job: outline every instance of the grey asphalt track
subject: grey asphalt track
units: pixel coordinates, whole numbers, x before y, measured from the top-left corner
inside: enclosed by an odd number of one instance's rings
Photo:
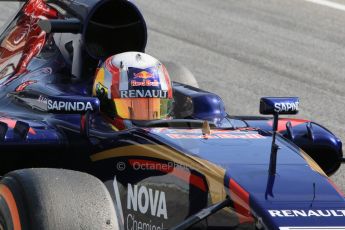
[[[162,60],[177,62],[186,66],[193,72],[199,83],[200,87],[219,94],[225,102],[229,113],[235,115],[258,115],[259,98],[265,96],[299,96],[301,100],[300,114],[296,117],[310,119],[327,127],[345,141],[345,68],[345,12],[301,0],[149,0],[134,0],[138,5],[147,21],[149,38],[146,52]],[[345,165],[332,178],[341,189],[345,192]],[[9,10],[14,8],[6,3],[0,3],[1,9],[0,20],[8,18]],[[334,2],[345,4],[345,0],[338,0]]]
[[[199,83],[200,87],[217,93],[222,97],[226,104],[228,112],[235,115],[258,115],[259,105],[259,98],[265,96],[299,96],[301,101],[299,118],[311,119],[327,127],[345,141],[345,12],[299,0],[190,0],[183,1],[169,0],[136,0],[146,19],[149,30],[148,46],[146,51],[162,60],[166,60],[178,62],[186,66],[193,72]],[[332,178],[341,189],[345,192],[345,165]],[[345,4],[344,0],[336,1]]]

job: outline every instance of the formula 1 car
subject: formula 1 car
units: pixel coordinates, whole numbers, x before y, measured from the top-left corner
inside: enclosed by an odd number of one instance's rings
[[[342,143],[338,138],[325,128],[311,121],[278,117],[284,114],[297,114],[299,101],[296,97],[269,97],[260,99],[260,108],[261,117],[232,116],[227,113],[220,96],[185,84],[184,76],[171,76],[177,81],[173,85],[175,105],[172,115],[173,119],[142,122],[133,122],[133,128],[117,131],[105,120],[100,112],[100,101],[91,94],[93,78],[99,63],[111,55],[128,51],[145,51],[147,36],[146,24],[140,12],[132,2],[124,0],[28,0],[0,32],[0,158],[0,230],[37,229],[118,229],[141,230],[184,229],[345,229],[345,204],[344,195],[328,177],[338,170],[343,160]]]

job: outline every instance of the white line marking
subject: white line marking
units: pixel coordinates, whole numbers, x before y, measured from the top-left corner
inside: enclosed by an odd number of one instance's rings
[[[121,219],[122,225],[120,226],[124,226],[124,216],[123,214],[121,201],[120,194],[118,186],[118,183],[115,175],[114,179],[113,184],[115,195],[116,202],[115,207],[116,210],[119,214]]]
[[[345,5],[338,3],[326,0],[303,0],[305,1],[320,5],[321,5],[331,8],[339,10],[345,11]]]

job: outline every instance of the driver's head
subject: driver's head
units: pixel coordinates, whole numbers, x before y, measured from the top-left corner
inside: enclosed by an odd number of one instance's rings
[[[110,118],[113,119],[146,120],[154,120],[167,118],[172,108],[173,97],[171,83],[169,75],[164,65],[159,61],[153,57],[144,53],[136,52],[126,52],[109,57],[102,65],[96,74],[92,94],[100,99],[102,112]]]

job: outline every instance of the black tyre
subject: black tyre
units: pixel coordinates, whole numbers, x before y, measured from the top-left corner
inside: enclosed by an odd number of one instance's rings
[[[185,67],[179,64],[171,62],[163,62],[167,69],[172,80],[172,81],[188,85],[198,88],[199,88],[198,82],[197,81],[193,74],[192,74],[190,70],[189,70]]]
[[[74,171],[58,169],[25,169],[8,173],[0,180],[0,230],[19,230],[23,229],[27,230],[66,229],[94,229],[119,229],[114,206],[110,196],[104,184],[96,178],[88,174]]]

